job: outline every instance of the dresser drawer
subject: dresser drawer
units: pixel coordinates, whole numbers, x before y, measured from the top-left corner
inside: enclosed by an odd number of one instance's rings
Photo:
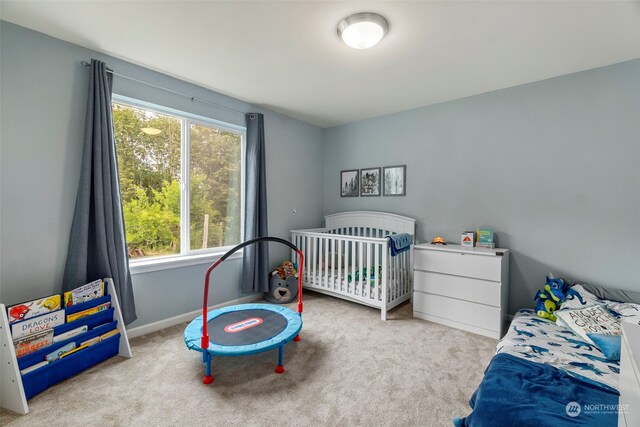
[[[456,299],[430,294],[425,294],[421,292],[414,292],[414,311],[441,318],[485,329],[499,332],[501,329],[501,314],[499,308],[484,305]]]
[[[415,270],[414,273],[414,290],[437,295],[451,297],[458,299],[499,307],[501,303],[501,283],[466,277],[454,276],[437,273]]]
[[[439,273],[483,279],[499,282],[501,279],[501,267],[502,257],[487,255],[478,255],[465,253],[430,250],[415,250],[414,255],[414,265],[416,269]]]

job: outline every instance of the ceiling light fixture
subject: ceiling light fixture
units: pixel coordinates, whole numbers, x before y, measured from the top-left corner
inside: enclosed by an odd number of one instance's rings
[[[141,128],[141,131],[146,134],[149,135],[157,135],[161,133],[163,131],[161,130],[156,128],[150,127],[144,127],[146,128]]]
[[[349,46],[356,49],[364,49],[372,47],[380,41],[386,34],[389,28],[389,23],[384,17],[378,14],[369,12],[363,12],[348,16],[339,23],[337,29],[338,34],[343,41]]]

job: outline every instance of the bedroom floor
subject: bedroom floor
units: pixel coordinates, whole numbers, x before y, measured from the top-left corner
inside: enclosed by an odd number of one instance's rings
[[[451,426],[451,418],[469,414],[468,400],[480,381],[496,345],[495,340],[412,318],[411,304],[405,304],[390,312],[387,322],[382,322],[378,310],[310,292],[305,297],[304,325],[300,342],[285,346],[285,374],[277,375],[273,372],[277,359],[277,351],[239,358],[221,358],[213,361],[215,382],[208,386],[202,384],[203,367],[198,353],[186,349],[182,337],[186,323],[131,340],[134,357],[129,360],[117,357],[51,388],[29,401],[30,413],[23,417],[1,410],[0,425],[50,426],[53,419],[68,425],[190,425],[201,424],[227,426],[290,425],[338,425]]]

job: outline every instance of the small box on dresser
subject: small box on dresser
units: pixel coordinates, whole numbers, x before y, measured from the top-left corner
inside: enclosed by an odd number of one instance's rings
[[[490,249],[467,247],[456,245],[439,246],[428,244],[414,245],[414,286],[413,313],[415,317],[498,339],[502,336],[504,319],[507,313],[508,297],[509,253],[507,249]]]

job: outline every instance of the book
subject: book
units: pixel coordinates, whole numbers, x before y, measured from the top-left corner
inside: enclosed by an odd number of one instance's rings
[[[106,339],[119,333],[119,331],[118,329],[114,329],[101,335],[100,336],[100,341],[102,341]]]
[[[476,247],[480,248],[484,248],[493,249],[495,248],[495,243],[485,243],[477,242],[476,245]]]
[[[76,346],[75,342],[71,342],[60,348],[50,353],[45,356],[45,360],[49,363],[55,362],[57,360],[65,353],[70,351],[76,348]]]
[[[44,366],[48,365],[48,362],[46,361],[42,361],[40,362],[35,364],[20,371],[21,375],[24,375],[28,373],[36,370]]]
[[[494,234],[492,230],[488,229],[477,228],[477,242],[480,243],[494,243]]]
[[[11,326],[11,332],[13,340],[15,340],[30,335],[34,333],[52,328],[65,323],[65,311],[62,309],[51,313],[32,318],[19,322],[13,323]]]
[[[60,355],[60,359],[62,359],[70,355],[83,349],[88,347],[90,345],[86,344],[80,346],[65,353]]]
[[[61,298],[59,294],[53,295],[43,298],[26,302],[12,306],[7,309],[9,322],[10,324],[27,319],[52,312],[61,308]]]
[[[53,329],[49,329],[13,341],[16,351],[16,355],[18,358],[34,352],[50,345],[53,343]]]
[[[95,307],[91,308],[75,313],[67,315],[67,322],[71,322],[91,315],[107,309],[110,307],[110,302],[106,302]]]
[[[90,346],[100,342],[100,336],[96,336],[81,343],[80,346]]]
[[[64,306],[67,307],[84,302],[99,298],[104,296],[104,282],[101,280],[96,280],[70,291],[64,292]]]
[[[88,331],[88,327],[87,325],[83,325],[83,326],[78,327],[71,330],[58,335],[54,335],[53,341],[54,343],[66,340],[73,337]]]

